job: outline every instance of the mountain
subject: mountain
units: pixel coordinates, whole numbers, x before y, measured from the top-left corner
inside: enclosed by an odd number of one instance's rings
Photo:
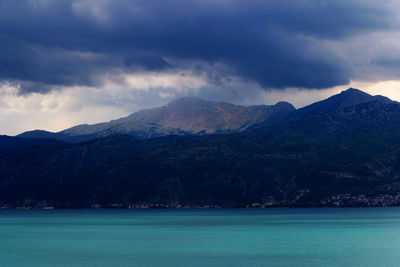
[[[34,130],[32,131],[28,131],[18,135],[18,137],[25,138],[44,138],[57,139],[62,138],[61,135],[62,134],[50,132],[42,130]]]
[[[245,107],[222,102],[208,101],[196,98],[186,97],[174,101],[163,107],[139,111],[121,119],[111,121],[107,123],[103,123],[91,125],[80,125],[60,132],[69,135],[95,134],[103,136],[108,136],[115,133],[132,135],[141,138],[146,138],[167,135],[202,134],[219,133],[240,132],[245,130],[252,125],[264,121],[277,120],[295,110],[291,104],[282,102],[272,106],[265,105]],[[155,134],[145,135],[147,134],[140,135],[140,132],[150,132],[151,130]]]
[[[253,206],[375,206],[400,205],[400,104],[382,97],[366,98],[365,102],[355,99],[354,106],[348,100],[335,102],[348,104],[306,116],[299,116],[233,134],[177,135],[141,140],[128,135],[114,135],[74,145],[0,150],[0,204],[14,206],[39,207],[44,203],[62,208],[101,206],[105,207],[134,205],[159,207],[200,206],[238,207]]]
[[[12,149],[19,148],[32,147],[51,146],[62,145],[66,143],[54,139],[48,138],[27,138],[13,137],[2,135],[4,136],[0,136],[0,149]]]
[[[328,113],[344,109],[344,108],[357,105],[358,104],[369,102],[376,100],[390,102],[391,100],[385,97],[381,96],[373,96],[366,93],[360,90],[352,88],[350,88],[340,93],[322,101],[317,102],[297,110],[292,115],[292,117],[302,117],[316,115],[324,113]]]
[[[22,133],[19,137],[33,138],[41,138],[48,137],[68,142],[74,143],[89,140],[95,138],[110,136],[116,134],[127,134],[141,139],[145,139],[169,135],[205,134],[241,132],[256,124],[263,122],[267,124],[279,121],[295,110],[291,104],[284,102],[280,102],[273,106],[263,105],[245,107],[222,102],[208,101],[191,97],[186,97],[174,101],[165,106],[157,108],[139,111],[126,117],[108,122],[89,125],[85,124],[76,126],[57,133],[52,133],[38,130],[29,132]]]
[[[170,135],[215,134],[237,133],[245,131],[251,128],[264,127],[286,120],[311,116],[338,111],[351,106],[376,100],[387,102],[392,100],[382,96],[373,96],[354,88],[349,89],[327,99],[296,110],[289,102],[279,102],[274,105],[240,106],[223,102],[208,101],[192,97],[187,97],[175,100],[167,105],[157,108],[142,110],[123,118],[91,125],[83,124],[55,133],[38,130],[22,133],[17,137],[32,138],[51,138],[70,143],[77,143],[118,134],[127,134],[142,139],[147,139]]]

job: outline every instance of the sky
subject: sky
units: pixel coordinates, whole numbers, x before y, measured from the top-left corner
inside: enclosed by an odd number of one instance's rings
[[[372,94],[382,94],[400,102],[400,1],[338,0],[254,0],[250,1],[230,0],[22,0],[0,0],[0,134],[14,135],[28,130],[39,129],[58,131],[82,123],[94,123],[119,118],[141,109],[163,105],[179,97],[192,96],[244,105],[263,104],[274,104],[279,101],[286,101],[300,107],[325,98],[351,87],[358,88]]]

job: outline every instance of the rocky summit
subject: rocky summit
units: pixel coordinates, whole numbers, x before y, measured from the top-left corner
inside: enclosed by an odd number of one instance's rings
[[[286,102],[280,102],[274,105],[259,105],[246,107],[223,102],[208,101],[192,97],[185,97],[173,101],[167,105],[156,108],[138,111],[124,118],[113,120],[109,122],[101,123],[90,125],[85,124],[76,126],[57,133],[52,133],[39,130],[22,133],[19,137],[32,138],[52,138],[67,142],[71,142],[75,143],[88,140],[95,138],[109,136],[117,134],[127,134],[141,139],[145,139],[169,135],[207,134],[220,133],[230,133],[241,132],[256,124],[277,122],[285,118],[295,110],[294,106]]]

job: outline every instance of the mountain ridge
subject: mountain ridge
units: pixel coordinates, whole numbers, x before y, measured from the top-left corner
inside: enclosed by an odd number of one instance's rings
[[[151,109],[141,110],[122,118],[106,122],[89,125],[83,124],[72,127],[56,133],[39,130],[25,132],[17,136],[28,138],[41,138],[50,136],[56,139],[68,142],[76,143],[78,141],[84,141],[93,138],[103,137],[115,134],[127,134],[142,139],[152,138],[161,136],[170,135],[208,134],[217,133],[230,133],[243,131],[257,123],[278,121],[296,109],[289,103],[281,101],[274,105],[259,105],[246,107],[224,102],[219,102],[190,97],[187,97],[175,100],[164,106]]]
[[[100,138],[117,134],[127,134],[140,139],[146,139],[170,135],[189,135],[238,133],[251,129],[275,124],[283,121],[334,112],[362,103],[374,101],[391,102],[389,98],[379,95],[373,96],[354,88],[350,88],[324,100],[316,102],[304,107],[297,109],[290,103],[282,101],[278,102],[274,105],[264,105],[242,106],[220,101],[206,100],[194,97],[185,97],[174,100],[164,106],[148,109],[140,110],[122,118],[95,124],[82,124],[54,133],[41,130],[37,130],[21,133],[16,137],[31,138],[50,138],[69,143],[77,143],[96,138]]]
[[[136,206],[173,207],[233,207],[260,206],[264,207],[287,206],[301,207],[342,206],[400,206],[400,103],[379,97],[371,99],[367,96],[366,101],[341,108],[317,110],[316,114],[299,116],[240,132],[229,134],[172,135],[140,140],[129,135],[112,135],[77,144],[69,144],[62,146],[25,147],[8,150],[0,149],[0,204],[15,207],[38,207],[44,202],[59,208],[86,208],[94,206],[113,207],[114,203],[122,207]],[[332,103],[350,103],[345,100]]]
[[[65,145],[66,143],[55,139],[53,138],[29,138],[15,137],[3,135],[0,135],[0,149],[8,149],[25,148],[30,147],[51,146],[56,146]]]
[[[351,106],[376,100],[385,101],[392,101],[388,98],[383,96],[377,95],[373,96],[362,91],[354,88],[350,88],[340,93],[335,95],[328,98],[311,104],[302,108],[297,109],[294,117],[298,117],[316,115],[321,113],[325,113],[337,111],[345,108]]]

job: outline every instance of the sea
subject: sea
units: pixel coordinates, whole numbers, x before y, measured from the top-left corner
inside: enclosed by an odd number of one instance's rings
[[[90,266],[216,266],[400,266],[400,208],[274,208],[270,209],[207,209],[177,210],[0,210],[0,266],[22,267],[27,266],[53,267]]]

